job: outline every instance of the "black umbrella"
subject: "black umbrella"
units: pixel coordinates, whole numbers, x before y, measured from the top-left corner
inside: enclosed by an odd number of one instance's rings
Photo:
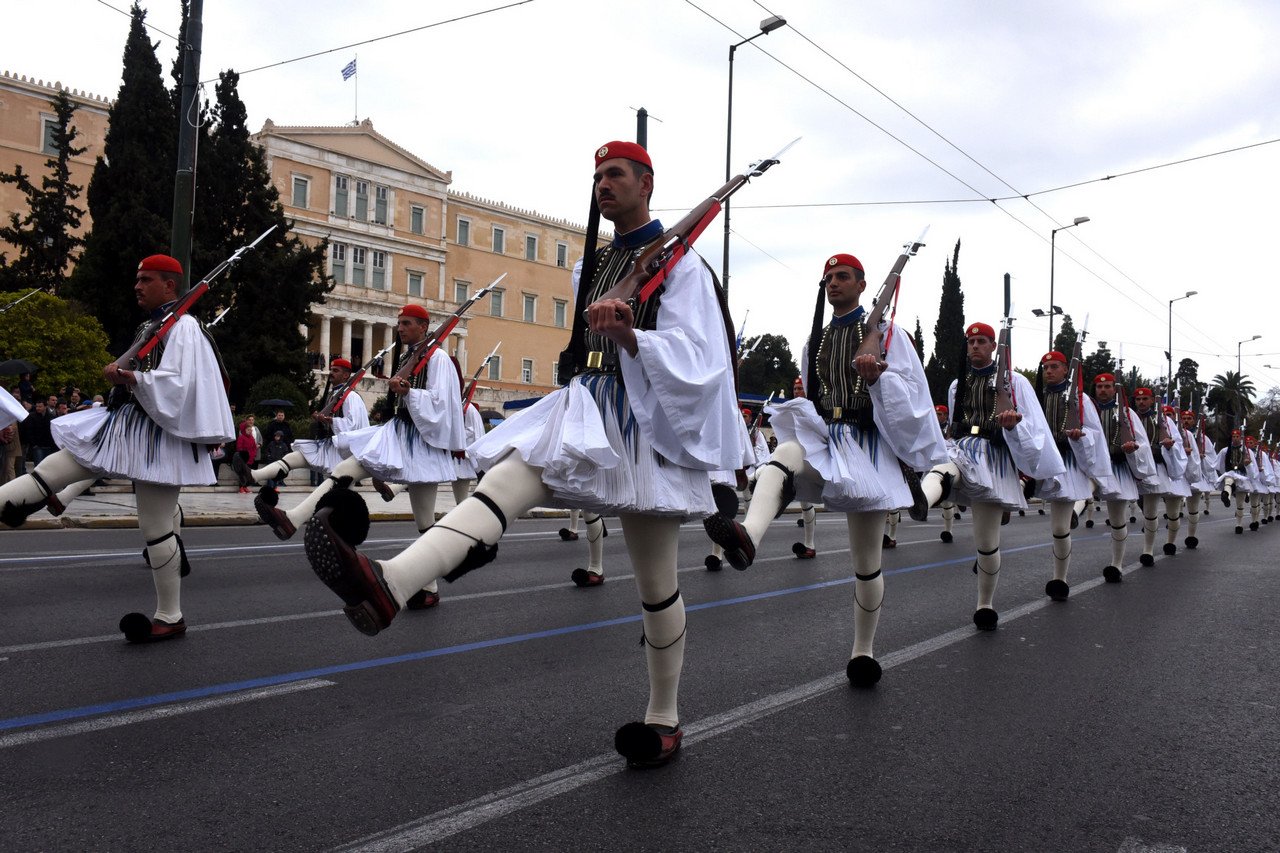
[[[259,401],[258,406],[263,407],[279,407],[284,408],[291,407],[294,405],[291,401],[283,399],[267,399]]]
[[[37,366],[31,362],[23,359],[11,359],[0,363],[0,375],[16,375],[26,373],[33,373],[37,371]]]

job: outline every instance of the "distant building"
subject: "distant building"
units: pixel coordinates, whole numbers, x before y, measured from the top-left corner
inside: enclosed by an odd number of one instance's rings
[[[31,79],[4,71],[0,75],[0,171],[13,172],[20,165],[37,185],[46,172],[45,163],[58,154],[53,142],[52,128],[56,126],[56,118],[51,101],[62,87],[61,83]],[[111,102],[106,98],[76,90],[66,90],[76,108],[71,124],[80,132],[74,144],[86,150],[71,160],[71,181],[83,188],[76,205],[87,211],[85,196],[96,158],[102,154]],[[0,184],[0,215],[7,224],[11,212],[23,217],[28,213],[25,196],[12,184]],[[11,260],[15,256],[11,246],[0,241],[0,252],[7,252]],[[90,224],[87,214],[82,221],[80,233],[87,233]]]

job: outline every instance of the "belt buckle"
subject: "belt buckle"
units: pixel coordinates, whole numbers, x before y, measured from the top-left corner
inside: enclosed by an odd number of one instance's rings
[[[979,425],[972,425],[970,431],[970,436],[976,436],[980,435],[981,429]]]
[[[602,367],[604,353],[601,351],[592,351],[587,354],[586,366],[590,369],[598,369]]]
[[[832,408],[832,417],[834,420],[838,420],[842,418],[842,407],[836,407]]]

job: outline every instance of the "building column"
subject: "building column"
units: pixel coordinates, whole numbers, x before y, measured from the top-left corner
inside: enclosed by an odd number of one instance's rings
[[[326,314],[319,314],[317,317],[317,347],[323,359],[324,368],[327,370],[330,361],[331,345],[330,322],[331,318]]]
[[[394,344],[395,326],[394,322],[384,324],[384,333],[380,349],[390,348]]]
[[[353,326],[352,321],[348,318],[342,318],[342,349],[341,353],[342,357],[349,359],[350,357],[352,345],[352,330]]]

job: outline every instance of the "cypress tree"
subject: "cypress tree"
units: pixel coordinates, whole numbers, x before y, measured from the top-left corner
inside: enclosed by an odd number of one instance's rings
[[[935,348],[925,368],[931,394],[935,403],[945,403],[949,386],[956,377],[964,357],[965,339],[964,331],[965,327],[964,302],[961,280],[958,274],[958,259],[961,242],[957,240],[952,259],[945,264],[942,290],[938,318],[935,324]]]
[[[42,178],[38,189],[19,165],[13,173],[0,172],[0,183],[12,183],[26,196],[27,214],[21,217],[11,212],[8,225],[0,228],[0,239],[18,248],[18,257],[12,263],[0,253],[0,289],[51,288],[55,293],[63,282],[67,266],[77,261],[76,250],[83,246],[85,240],[74,233],[80,226],[83,212],[75,203],[83,188],[71,182],[70,160],[86,150],[74,144],[79,132],[71,123],[76,106],[64,90],[60,90],[51,101],[56,117],[52,140],[58,154],[46,161],[47,174]]]
[[[286,219],[263,152],[250,138],[246,109],[238,94],[238,74],[229,70],[220,74],[215,103],[209,111],[210,128],[198,161],[198,186],[193,234],[193,281],[274,224],[278,228],[224,277],[202,301],[199,314],[207,320],[223,307],[232,306],[226,319],[212,330],[232,381],[231,400],[242,405],[249,388],[265,375],[285,376],[309,396],[315,394],[306,352],[306,340],[300,330],[312,305],[322,301],[332,286],[323,272],[327,243],[309,247],[290,233],[293,221]]]
[[[919,318],[917,315],[913,341],[918,357],[923,365],[925,360],[922,336],[922,330]]]
[[[1059,332],[1054,339],[1054,350],[1062,353],[1070,360],[1072,352],[1079,335],[1073,325],[1071,315],[1064,314]]]
[[[66,293],[84,305],[104,325],[112,352],[121,352],[130,344],[140,317],[132,287],[139,261],[150,254],[167,252],[176,141],[176,123],[171,101],[162,81],[160,63],[144,29],[145,12],[135,3],[131,10],[132,21],[123,56],[123,81],[110,115],[103,156],[98,157],[86,196],[93,223],[81,260],[67,284]]]

